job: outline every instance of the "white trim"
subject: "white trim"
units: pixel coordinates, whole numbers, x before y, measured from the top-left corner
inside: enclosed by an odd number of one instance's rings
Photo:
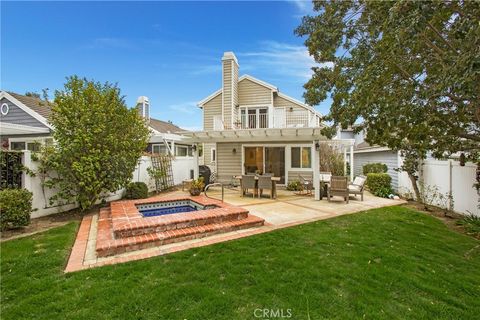
[[[14,104],[28,114],[50,129],[54,129],[52,127],[45,118],[24,104],[17,99],[12,96],[7,92],[5,91],[1,91],[0,94],[0,99],[5,98]]]
[[[47,136],[43,137],[23,137],[9,138],[8,140],[9,144],[8,149],[12,151],[11,146],[12,142],[24,142],[25,144],[25,149],[22,151],[28,150],[27,148],[27,144],[30,143],[39,143],[43,145],[45,145],[47,139],[52,139],[53,141],[53,137],[51,136]]]
[[[249,80],[260,85],[265,87],[276,92],[278,91],[278,88],[275,86],[269,83],[265,82],[247,74],[245,74],[240,77],[238,82],[240,82],[244,80]]]
[[[355,150],[353,151],[354,155],[356,153],[361,153],[378,152],[390,151],[394,152],[393,150],[387,147],[372,147],[368,148]]]
[[[23,134],[42,133],[50,133],[50,131],[48,128],[36,127],[29,126],[17,124],[10,123],[1,121],[0,124],[0,134],[5,135],[9,135],[11,134],[6,134],[2,132],[3,128],[7,129],[16,130],[23,130],[28,132],[19,134]]]
[[[278,92],[278,95],[279,97],[289,101],[302,107],[312,112],[321,117],[323,115],[311,106],[301,102],[301,101],[295,99],[280,92]]]
[[[223,88],[222,88],[220,89],[219,89],[210,95],[199,102],[198,101],[197,106],[201,108],[208,102],[220,94],[223,93]],[[223,71],[222,72],[223,74]]]
[[[9,112],[9,105],[6,103],[2,103],[1,108],[0,106],[0,111],[1,115],[6,116]]]

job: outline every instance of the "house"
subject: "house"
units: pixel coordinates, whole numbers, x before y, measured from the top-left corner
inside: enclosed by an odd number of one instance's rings
[[[52,129],[47,120],[50,114],[51,110],[48,104],[44,101],[36,97],[17,94],[12,92],[0,91],[0,126],[1,148],[11,150],[23,150],[38,151],[42,144],[53,142],[51,135]]]
[[[364,130],[354,134],[354,127],[350,127],[346,129],[338,129],[336,138],[341,139],[354,139],[354,149],[353,147],[354,161],[353,172],[355,176],[363,174],[363,165],[370,163],[382,163],[386,164],[388,169],[387,172],[392,178],[391,186],[395,191],[399,191],[399,181],[403,174],[397,170],[401,165],[402,158],[399,152],[393,151],[389,148],[375,145],[370,145],[365,139],[366,134]]]
[[[239,63],[233,52],[225,52],[222,58],[222,87],[211,94],[197,104],[203,111],[203,131],[182,133],[190,138],[190,142],[203,145],[203,162],[213,168],[216,173],[217,181],[230,184],[233,176],[250,173],[270,173],[280,178],[280,183],[285,185],[291,181],[298,180],[300,176],[316,181],[319,170],[318,155],[319,143],[327,140],[320,132],[323,126],[320,120],[322,115],[312,107],[282,93],[276,86],[249,75],[239,76]],[[349,145],[351,141],[343,141]]]
[[[177,133],[184,130],[170,122],[155,119],[150,116],[150,102],[148,97],[141,96],[137,99],[136,108],[140,116],[144,118],[149,127],[151,134],[149,142],[146,151],[151,154],[167,154],[172,156],[172,167],[174,183],[179,184],[184,180],[193,178],[194,174],[194,166],[198,166],[193,157],[193,151],[192,144],[186,141],[186,137]]]

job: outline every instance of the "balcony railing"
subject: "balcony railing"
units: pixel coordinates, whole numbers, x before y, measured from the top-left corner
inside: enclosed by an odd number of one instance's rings
[[[247,129],[270,128],[308,128],[319,127],[320,123],[319,119],[316,115],[309,111],[293,110],[295,111],[286,111],[283,109],[277,109],[272,117],[273,121],[269,121],[269,115],[268,113],[241,115],[239,121],[234,122],[233,129]],[[217,115],[213,117],[213,127],[215,131],[218,131],[232,129],[232,126],[225,124],[222,120],[222,115]]]

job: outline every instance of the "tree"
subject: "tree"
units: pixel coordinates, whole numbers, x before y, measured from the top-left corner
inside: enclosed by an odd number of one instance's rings
[[[128,109],[118,87],[109,83],[103,84],[74,76],[68,78],[63,90],[56,91],[50,121],[54,128],[53,135],[55,142],[52,153],[50,148],[49,153],[44,160],[56,174],[45,183],[52,187],[56,187],[59,191],[52,200],[64,199],[69,200],[76,200],[82,210],[88,209],[106,193],[114,192],[126,186],[130,181],[138,160],[145,149],[149,138],[149,131],[143,120],[134,109]]]
[[[466,152],[471,160],[479,162],[478,156],[480,149],[480,23],[480,2],[476,1],[360,1],[314,1],[314,9],[319,15],[303,17],[302,23],[295,31],[298,36],[307,36],[305,43],[310,53],[321,66],[313,68],[314,74],[306,84],[305,100],[311,104],[317,104],[331,95],[333,101],[330,112],[326,119],[332,121],[332,128],[339,125],[345,128],[361,119],[362,124],[355,128],[357,132],[366,128],[366,140],[371,143],[389,147],[394,150],[400,150],[408,158],[403,168],[409,175],[418,199],[420,199],[415,176],[419,161],[430,151],[437,157],[445,157],[459,151]],[[332,134],[331,130],[324,133]]]
[[[41,95],[39,93],[35,92],[27,91],[26,93],[25,91],[25,96],[32,97],[40,99],[41,97]]]

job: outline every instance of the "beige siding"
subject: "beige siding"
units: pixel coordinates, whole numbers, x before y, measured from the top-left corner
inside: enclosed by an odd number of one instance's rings
[[[249,80],[250,79],[246,79],[239,82],[239,105],[270,105],[272,98],[272,90],[265,87]]]
[[[223,64],[223,96],[224,116],[223,120],[226,128],[231,127],[232,105],[232,60],[226,60],[222,62]]]
[[[242,165],[241,161],[242,155],[242,145],[239,143],[217,143],[217,181],[224,183],[230,183],[233,176],[241,174],[242,170]],[[236,153],[231,152],[235,147]]]
[[[222,114],[222,94],[219,94],[219,95],[208,102],[203,106],[204,122],[204,129],[205,131],[209,131],[213,130],[213,117],[218,115],[221,116]]]
[[[233,97],[233,103],[232,118],[233,118],[232,122],[235,123],[238,119],[238,110],[237,106],[239,105],[238,90],[238,79],[239,71],[238,66],[234,61],[233,64],[233,80],[234,78],[233,85],[233,94],[232,99]]]
[[[204,164],[209,166],[212,165],[213,165],[211,157],[211,149],[214,148],[215,148],[215,143],[207,143],[203,144],[203,154]]]
[[[290,101],[276,95],[274,95],[274,107],[286,107],[288,112],[290,107],[291,107],[296,111],[306,111],[307,109],[300,105],[294,103]]]

